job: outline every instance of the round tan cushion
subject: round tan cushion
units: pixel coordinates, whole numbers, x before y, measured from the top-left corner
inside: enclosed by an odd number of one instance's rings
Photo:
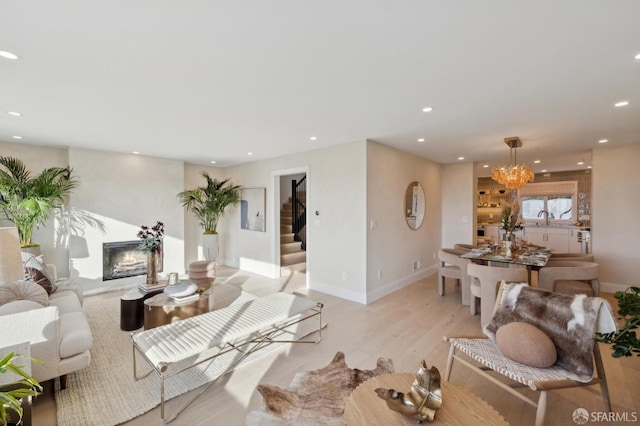
[[[549,367],[555,363],[557,358],[557,351],[551,339],[541,330],[530,324],[522,322],[512,322],[499,327],[496,333],[496,343],[501,353],[508,358],[526,365],[534,367],[543,368]]]
[[[215,261],[207,260],[204,260],[200,261],[195,261],[190,263],[188,268],[189,272],[203,272],[216,269],[215,268]]]
[[[0,306],[10,302],[18,300],[30,300],[38,303],[43,306],[49,306],[49,298],[45,289],[41,286],[31,281],[18,280],[18,281],[11,282],[0,285]]]

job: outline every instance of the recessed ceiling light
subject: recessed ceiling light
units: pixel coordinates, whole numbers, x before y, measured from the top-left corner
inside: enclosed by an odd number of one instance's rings
[[[421,138],[417,139],[417,142],[423,142],[426,140],[424,138]]]
[[[577,165],[584,165],[584,162],[583,161],[579,161],[578,163],[577,161]]]
[[[590,169],[593,167],[590,165],[586,167],[588,168],[586,169]]]
[[[213,160],[209,162],[212,164],[216,164],[216,161]]]
[[[542,161],[539,160],[534,160],[534,164],[538,164]]]
[[[488,164],[485,164],[481,167],[486,168],[490,167],[489,166]]]
[[[544,169],[540,171],[543,173],[548,172],[546,171],[548,170]]]
[[[434,109],[431,107],[425,107],[421,110],[424,112],[430,112]]]
[[[11,137],[14,139],[19,139],[17,140],[22,139],[24,138],[21,136],[15,135]]]
[[[19,59],[19,56],[11,52],[0,50],[0,57],[7,58],[5,59],[15,60]]]
[[[248,152],[247,155],[252,156],[253,154],[253,152]]]
[[[14,111],[9,111],[7,112],[9,115],[16,116],[22,116],[22,113]]]
[[[545,173],[544,175],[545,177],[549,177],[550,175],[550,173]],[[543,171],[546,172],[546,170]]]
[[[608,142],[608,139],[602,139],[598,141],[598,143],[603,144]]]
[[[458,157],[458,160],[464,160],[464,157],[460,156],[462,157]]]
[[[639,60],[640,60],[640,53],[638,53],[634,58],[634,59]]]
[[[629,105],[630,102],[628,101],[621,101],[614,104],[615,107],[623,107]]]
[[[138,151],[133,151],[132,153],[136,155],[140,154],[140,152]]]
[[[317,137],[315,136],[311,136],[310,139],[312,141],[316,141],[317,139]]]

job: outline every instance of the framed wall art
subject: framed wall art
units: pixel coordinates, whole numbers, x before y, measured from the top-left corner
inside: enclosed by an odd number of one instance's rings
[[[240,207],[241,215],[241,229],[254,231],[265,232],[266,230],[265,212],[266,208],[266,188],[241,188],[241,203]]]

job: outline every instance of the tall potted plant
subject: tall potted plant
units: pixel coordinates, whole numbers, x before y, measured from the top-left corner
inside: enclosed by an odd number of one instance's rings
[[[32,242],[32,235],[35,228],[45,224],[53,209],[63,206],[65,198],[77,184],[77,180],[72,174],[72,169],[68,167],[52,167],[44,169],[36,176],[32,176],[22,161],[13,157],[0,157],[0,209],[6,218],[15,224],[19,234],[20,243],[23,248],[38,246]]]
[[[229,206],[238,204],[240,200],[240,186],[234,185],[229,178],[222,180],[211,178],[207,172],[203,171],[200,174],[206,179],[206,185],[181,192],[177,196],[182,206],[195,215],[204,231],[203,238],[203,249],[205,259],[214,260],[217,258],[219,242],[218,239],[217,226],[219,219],[223,216],[225,209]]]
[[[42,392],[42,388],[40,384],[24,370],[22,366],[14,364],[13,360],[21,356],[11,352],[0,360],[0,375],[10,372],[22,377],[19,381],[12,383],[3,386],[4,391],[0,391],[0,425],[19,424],[22,418],[23,410],[20,400],[22,398],[36,396]],[[18,417],[17,422],[9,423],[12,411]]]

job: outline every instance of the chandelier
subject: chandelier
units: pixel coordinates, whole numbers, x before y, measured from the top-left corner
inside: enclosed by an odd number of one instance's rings
[[[495,167],[492,170],[492,179],[502,184],[508,189],[518,189],[527,183],[534,180],[534,175],[530,167],[524,164],[521,165],[517,164],[517,148],[522,146],[522,143],[518,137],[511,137],[503,139],[510,148],[510,164],[505,166]]]

